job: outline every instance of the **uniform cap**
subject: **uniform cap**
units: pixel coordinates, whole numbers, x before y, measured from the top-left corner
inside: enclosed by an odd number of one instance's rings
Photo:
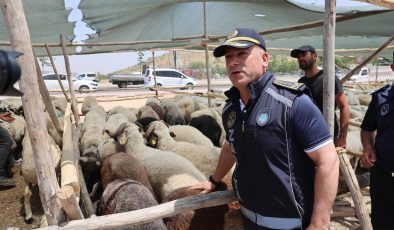
[[[314,47],[310,45],[304,45],[302,46],[297,49],[293,49],[290,54],[291,57],[296,58],[297,58],[299,53],[308,52],[306,51],[311,51],[312,53],[316,53],[316,51]]]
[[[248,48],[254,45],[260,46],[262,48],[266,51],[266,45],[264,40],[262,36],[255,31],[254,29],[246,28],[237,28],[232,31],[227,37],[224,43],[214,49],[213,53],[215,57],[220,57],[224,55],[225,53],[225,48],[228,47],[233,47],[243,49]]]

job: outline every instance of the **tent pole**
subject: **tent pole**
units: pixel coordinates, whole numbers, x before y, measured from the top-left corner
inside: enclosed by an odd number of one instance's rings
[[[49,225],[59,225],[64,219],[64,214],[60,205],[56,200],[55,196],[56,192],[59,188],[56,178],[56,173],[54,167],[50,167],[52,164],[52,158],[50,154],[49,136],[43,114],[43,109],[40,98],[38,87],[37,74],[35,69],[34,59],[29,32],[23,7],[21,0],[0,0],[2,11],[4,16],[4,20],[7,27],[11,43],[12,49],[25,53],[18,58],[22,75],[19,81],[20,88],[23,93],[22,102],[25,113],[25,117],[30,138],[36,169],[36,173],[40,190],[40,197],[45,214]]]
[[[48,45],[46,44],[45,48],[46,48],[47,53],[51,63],[52,67],[57,78],[62,91],[68,103],[69,101],[70,103],[70,99],[67,94],[62,83],[56,67]]]
[[[153,71],[154,83],[154,87],[157,88],[156,72],[155,69],[156,68],[155,65],[155,54],[153,49],[152,51],[152,57]],[[158,91],[156,88],[155,93],[157,100],[159,96],[158,95]]]
[[[210,92],[211,92],[211,84],[209,70],[209,54],[208,41],[207,30],[206,7],[206,3],[204,0],[203,4],[204,20],[204,41],[203,43],[205,47],[205,51],[206,67],[207,85],[207,91]],[[210,109],[211,105],[211,99],[212,98],[208,97],[208,106]]]
[[[74,89],[73,88],[73,84],[72,77],[68,55],[65,42],[64,41],[63,35],[60,35],[60,40],[62,45],[62,49],[67,73],[67,77],[69,85],[69,90],[71,97],[71,104],[72,109],[75,119],[76,124],[78,124],[79,120],[79,115],[78,111],[77,102],[75,95]]]

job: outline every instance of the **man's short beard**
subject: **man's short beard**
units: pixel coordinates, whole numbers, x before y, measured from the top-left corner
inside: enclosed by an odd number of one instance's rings
[[[299,64],[300,69],[304,70],[304,71],[312,68],[314,64],[313,60],[311,59],[309,60],[305,63],[306,64],[300,63]]]

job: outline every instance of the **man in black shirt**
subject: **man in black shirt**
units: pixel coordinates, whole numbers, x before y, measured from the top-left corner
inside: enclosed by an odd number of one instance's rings
[[[317,67],[317,55],[316,51],[313,46],[307,45],[303,45],[297,49],[293,49],[290,54],[292,58],[297,58],[300,68],[306,72],[304,76],[300,78],[298,82],[303,83],[310,89],[312,98],[322,113],[323,111],[323,70],[319,70]],[[334,132],[334,136],[335,140],[334,142],[336,147],[346,147],[346,139],[348,126],[349,122],[350,112],[349,106],[341,84],[338,78],[335,77],[335,105],[339,107],[340,113],[340,124],[338,128],[336,116],[335,115]]]

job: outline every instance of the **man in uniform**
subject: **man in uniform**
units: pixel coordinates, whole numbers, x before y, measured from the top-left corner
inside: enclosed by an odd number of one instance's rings
[[[11,150],[13,143],[12,139],[10,135],[7,130],[2,127],[0,127],[0,188],[9,188],[14,187],[17,185],[16,184],[12,179],[8,178],[7,172],[8,170],[7,169],[11,154]],[[0,113],[0,122],[4,121],[10,123],[14,121],[15,119],[10,112],[4,112]]]
[[[361,139],[364,150],[363,157],[361,161],[362,165],[367,168],[371,168],[370,173],[371,216],[372,220],[373,229],[394,229],[394,147],[393,143],[394,137],[394,83],[378,90],[372,94],[372,99],[364,118],[361,127]],[[393,63],[391,67],[394,73],[394,51],[393,54]]]
[[[326,123],[317,107],[313,103],[310,98],[302,93],[302,84],[275,80],[274,76],[267,71],[269,59],[264,40],[255,30],[246,28],[240,28],[232,31],[227,37],[226,41],[214,50],[214,57],[225,56],[226,66],[229,78],[233,86],[225,93],[228,99],[224,108],[222,118],[226,133],[226,141],[222,148],[215,173],[207,180],[192,187],[196,189],[201,189],[203,193],[213,191],[220,180],[225,176],[235,163],[236,165],[233,175],[233,187],[242,209],[244,229],[327,229],[330,221],[330,211],[336,195],[339,169],[339,163],[333,142],[328,130]]]
[[[297,49],[293,49],[290,54],[292,58],[297,58],[300,68],[305,71],[305,75],[297,81],[306,85],[310,90],[312,98],[322,113],[323,111],[323,70],[319,70],[317,66],[317,54],[315,48],[309,45],[303,45]],[[340,147],[346,147],[346,143],[347,131],[349,123],[350,113],[350,109],[343,89],[339,79],[335,77],[335,105],[339,107],[340,113],[340,123],[339,128],[335,114],[334,131],[334,140],[335,146]]]

